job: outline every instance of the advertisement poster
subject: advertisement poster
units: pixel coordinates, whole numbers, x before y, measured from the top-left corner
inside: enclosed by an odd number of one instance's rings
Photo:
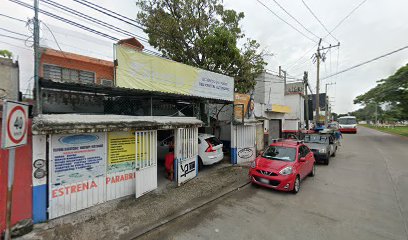
[[[151,91],[156,91],[209,98],[233,101],[234,95],[234,79],[228,76],[197,68],[170,60],[146,54],[118,44],[116,48],[116,53],[118,64],[116,71],[117,75],[116,84],[119,87],[134,89],[139,89]]]
[[[93,179],[99,177],[104,176],[106,172],[106,158],[105,133],[94,133],[92,134],[55,135],[51,135],[51,147],[50,151],[51,167],[51,182],[53,186],[60,186]]]
[[[136,150],[135,137],[133,132],[108,132],[108,173],[120,172],[122,171],[131,170],[135,169]]]

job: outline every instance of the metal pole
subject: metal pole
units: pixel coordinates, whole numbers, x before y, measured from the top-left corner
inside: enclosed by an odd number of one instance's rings
[[[14,178],[15,160],[15,150],[16,149],[13,148],[9,149],[8,175],[8,187],[7,191],[6,216],[5,240],[10,240],[11,238],[11,223],[12,203],[12,194]]]
[[[34,70],[35,92],[36,101],[37,115],[42,114],[41,98],[41,94],[39,80],[39,25],[38,14],[39,0],[34,0],[34,13],[35,11],[34,23]]]
[[[286,75],[287,75],[286,71],[283,71],[284,77],[284,95],[288,94],[287,93],[287,85],[286,82],[287,84],[287,79]]]
[[[317,61],[317,65],[316,82],[316,112],[315,121],[316,127],[319,120],[320,114],[319,110],[320,100],[319,93],[320,95],[320,75],[319,77],[320,69],[320,46],[322,39],[320,39],[316,55]]]
[[[306,129],[309,130],[309,100],[307,91],[308,83],[308,72],[305,71],[304,74],[304,80],[305,96],[305,108],[306,124]]]

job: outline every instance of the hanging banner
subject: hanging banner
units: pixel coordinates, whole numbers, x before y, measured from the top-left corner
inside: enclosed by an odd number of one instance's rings
[[[135,140],[135,136],[133,132],[108,132],[108,173],[118,172],[135,169],[136,149]]]
[[[51,174],[52,178],[51,181],[52,185],[59,186],[67,184],[89,180],[105,175],[106,171],[106,156],[105,133],[96,133],[92,134],[60,135],[51,135],[51,168],[53,171]]]
[[[131,48],[120,45],[116,45],[116,53],[118,65],[116,69],[116,85],[120,87],[177,94],[232,101],[234,100],[234,79],[230,77],[220,74],[197,68],[170,60],[146,54]]]

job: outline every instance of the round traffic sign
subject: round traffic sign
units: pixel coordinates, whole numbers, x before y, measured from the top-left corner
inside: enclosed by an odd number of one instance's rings
[[[27,122],[28,120],[26,116],[27,116],[25,109],[21,106],[18,105],[11,109],[7,123],[7,131],[9,138],[13,143],[18,144],[23,140],[27,132],[27,126],[28,126]]]

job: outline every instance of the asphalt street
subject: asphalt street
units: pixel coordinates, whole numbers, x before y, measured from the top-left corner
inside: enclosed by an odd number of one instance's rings
[[[141,237],[140,239],[272,239],[365,239],[369,240],[382,239],[408,239],[408,139],[361,127],[357,135],[344,135],[341,148],[336,157],[332,158],[329,166],[319,165],[314,178],[306,178],[302,183],[300,192],[296,195],[256,187],[249,185],[214,202],[196,210]]]

